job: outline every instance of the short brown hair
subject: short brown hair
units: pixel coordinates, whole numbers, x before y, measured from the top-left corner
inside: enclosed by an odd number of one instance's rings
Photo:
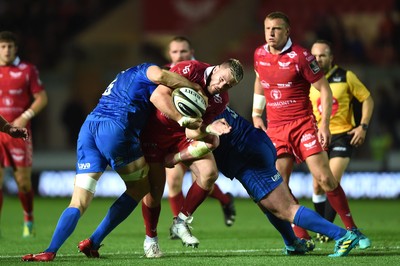
[[[272,12],[267,15],[266,19],[272,20],[275,19],[282,19],[284,21],[288,28],[290,28],[290,21],[288,17],[285,13],[278,11],[274,11],[276,12]]]
[[[243,67],[239,60],[231,58],[221,64],[222,65],[226,65],[230,70],[234,79],[236,84],[238,84],[243,78],[244,74]]]
[[[329,41],[324,39],[321,39],[317,40],[313,43],[316,44],[323,44],[327,45],[331,54],[333,54],[332,49],[332,43]]]
[[[12,32],[8,31],[4,31],[0,32],[0,41],[3,42],[8,42],[12,43],[11,42],[15,44],[16,46],[17,44],[17,39],[16,35]]]
[[[187,42],[189,46],[190,49],[192,49],[192,44],[191,42],[187,37],[183,36],[175,36],[170,42],[170,43],[174,41],[179,42]]]

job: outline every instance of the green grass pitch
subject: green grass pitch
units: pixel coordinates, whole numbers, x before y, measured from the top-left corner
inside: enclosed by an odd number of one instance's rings
[[[180,240],[168,240],[168,230],[172,220],[168,202],[164,200],[158,229],[160,246],[165,256],[158,259],[149,259],[143,258],[144,227],[140,207],[104,240],[100,259],[89,259],[77,251],[77,243],[90,236],[103,217],[114,200],[110,198],[95,198],[88,210],[80,220],[74,232],[61,248],[52,264],[61,265],[176,265],[297,265],[400,265],[400,200],[351,200],[350,205],[357,224],[372,241],[372,248],[365,250],[354,250],[345,258],[327,258],[333,250],[334,243],[317,244],[316,250],[303,256],[288,257],[282,254],[283,243],[280,236],[250,199],[236,199],[237,219],[235,224],[229,228],[224,225],[221,208],[215,200],[209,198],[199,207],[194,216],[193,233],[200,241],[199,249],[193,249],[182,246]],[[1,231],[0,244],[0,265],[19,265],[33,262],[21,262],[21,256],[28,253],[42,252],[48,245],[59,216],[70,201],[66,198],[35,198],[36,237],[31,239],[22,239],[22,211],[17,197],[5,197],[4,201],[0,227]],[[301,204],[311,207],[309,200],[301,200]],[[340,219],[335,222],[341,226]]]

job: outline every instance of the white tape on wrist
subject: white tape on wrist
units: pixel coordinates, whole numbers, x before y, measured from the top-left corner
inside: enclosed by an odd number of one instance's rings
[[[22,114],[21,116],[25,119],[28,120],[32,119],[35,115],[35,112],[31,109],[30,108],[28,109],[23,113]]]
[[[257,112],[253,111],[252,113],[252,117],[260,117],[263,115]]]
[[[198,158],[203,156],[212,151],[207,147],[206,143],[202,141],[198,141],[196,146],[194,146],[191,144],[189,145],[188,150],[189,154],[194,158]]]
[[[253,97],[253,109],[259,109],[264,110],[266,103],[265,96],[263,95],[258,94],[254,94]]]

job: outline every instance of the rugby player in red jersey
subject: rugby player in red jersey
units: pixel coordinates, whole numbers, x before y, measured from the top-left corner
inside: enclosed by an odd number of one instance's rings
[[[172,229],[185,245],[196,247],[199,243],[198,239],[191,234],[188,224],[192,221],[192,215],[209,194],[219,174],[214,158],[211,151],[217,147],[219,143],[218,135],[230,132],[230,126],[226,124],[226,130],[219,130],[216,126],[224,128],[225,120],[217,120],[213,122],[215,117],[224,111],[229,101],[228,90],[239,83],[243,76],[243,70],[239,61],[235,59],[231,59],[219,65],[214,66],[194,60],[177,63],[171,70],[182,75],[191,81],[202,86],[204,93],[208,98],[208,106],[206,112],[203,116],[203,126],[198,130],[189,130],[183,131],[178,125],[160,112],[157,112],[142,135],[143,150],[153,171],[158,170],[149,182],[157,182],[156,186],[151,183],[151,193],[144,197],[142,204],[142,211],[145,219],[146,233],[146,238],[153,238],[153,243],[157,236],[156,230],[160,208],[160,204],[165,182],[165,169],[164,161],[167,160],[169,164],[175,164],[175,160],[181,161],[193,158],[188,165],[197,178],[190,188],[179,214],[174,220]],[[170,153],[175,153],[174,158],[165,158]],[[186,153],[180,153],[183,149]]]
[[[352,217],[346,196],[340,184],[334,177],[329,167],[328,157],[325,151],[330,143],[331,137],[329,129],[330,116],[332,107],[332,93],[329,84],[314,57],[309,51],[298,45],[292,43],[290,36],[290,19],[282,12],[273,12],[266,16],[264,23],[265,39],[267,43],[255,49],[254,58],[254,65],[256,76],[254,87],[253,114],[252,114],[254,127],[264,129],[276,147],[278,157],[276,166],[284,180],[288,183],[295,162],[300,163],[305,161],[312,175],[326,193],[329,201],[332,206],[339,215],[346,228],[354,231],[361,236],[360,245],[365,248],[370,246],[370,241],[358,229]],[[320,128],[318,130],[309,96],[311,84],[320,92],[321,104],[322,108]],[[297,237],[312,240],[307,232],[303,229],[294,227]],[[261,116],[266,105],[267,127]]]
[[[166,180],[168,188],[168,198],[172,212],[174,216],[178,215],[185,199],[182,189],[183,179],[188,168],[182,164],[179,164],[174,167],[166,169]],[[167,52],[171,63],[166,66],[169,69],[174,66],[179,62],[194,59],[194,50],[189,39],[183,36],[175,36],[169,43]],[[214,184],[209,196],[218,200],[222,208],[224,217],[224,221],[227,226],[231,226],[234,224],[236,213],[233,196],[231,193],[224,193],[217,184]],[[175,239],[173,236],[171,233],[171,239]],[[192,178],[194,181],[194,177],[192,174]]]
[[[32,64],[22,61],[17,55],[17,39],[14,33],[3,30],[0,34],[0,114],[15,127],[26,128],[31,136],[31,125],[30,120],[45,108],[47,104],[47,95],[39,78],[39,74],[37,68]],[[33,211],[34,201],[34,192],[32,188],[31,176],[32,172],[32,142],[31,138],[24,139],[17,139],[5,134],[0,134],[0,212],[3,201],[3,194],[2,187],[4,176],[3,167],[12,167],[14,177],[16,181],[18,189],[18,196],[22,205],[24,218],[23,237],[31,237],[35,235],[34,226],[34,215]]]
[[[202,118],[203,123],[198,130],[180,128],[179,124],[160,111],[156,111],[149,119],[146,127],[141,134],[142,149],[149,167],[148,177],[150,184],[150,192],[142,199],[142,213],[145,221],[146,237],[144,244],[145,256],[153,258],[162,256],[158,243],[157,230],[158,219],[161,211],[161,199],[164,191],[166,175],[165,170],[166,163],[170,166],[182,160],[189,160],[187,165],[197,178],[187,193],[186,199],[178,216],[174,218],[174,234],[178,236],[186,246],[197,247],[199,243],[198,239],[192,235],[188,225],[192,220],[192,215],[200,204],[205,200],[219,175],[215,160],[211,151],[219,145],[219,135],[228,133],[231,129],[224,118],[214,121],[215,117],[224,111],[229,101],[227,90],[239,83],[243,77],[243,67],[237,59],[229,59],[221,64],[214,66],[194,60],[180,62],[170,70],[185,77],[189,80],[200,85],[208,99],[208,108]],[[126,208],[130,207],[126,205],[121,216],[121,210],[112,211],[110,210],[91,237],[80,242],[78,246],[79,250],[89,257],[99,257],[98,249],[106,235],[110,232],[133,211]],[[154,100],[153,97],[160,99],[165,94],[172,94],[167,87],[160,85],[150,98],[158,110],[164,103]]]

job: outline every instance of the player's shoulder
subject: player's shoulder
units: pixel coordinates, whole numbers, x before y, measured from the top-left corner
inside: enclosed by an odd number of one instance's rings
[[[23,70],[37,69],[36,65],[33,64],[33,63],[26,61],[20,61],[16,66],[18,69]]]
[[[268,53],[266,48],[266,44],[264,44],[259,46],[255,49],[254,54],[256,56],[264,55]]]
[[[297,44],[293,44],[290,50],[292,52],[297,53],[295,54],[299,57],[305,58],[307,61],[311,61],[316,58],[311,54],[310,50],[302,46]]]
[[[193,70],[204,69],[210,66],[210,64],[196,60],[185,60],[187,61],[183,61],[176,63],[176,64],[173,68],[177,67],[178,68],[189,68]]]

